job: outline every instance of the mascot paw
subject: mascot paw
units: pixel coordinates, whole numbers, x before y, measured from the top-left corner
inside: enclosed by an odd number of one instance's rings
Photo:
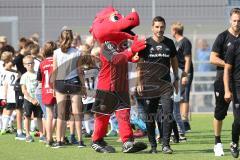
[[[132,53],[136,53],[146,48],[146,41],[144,40],[138,40],[138,37],[136,36],[135,35],[132,46],[131,45],[131,49]]]

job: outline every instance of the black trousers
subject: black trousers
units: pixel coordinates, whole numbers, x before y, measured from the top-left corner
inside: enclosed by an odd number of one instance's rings
[[[239,143],[240,129],[240,86],[236,86],[234,87],[233,88],[233,98],[234,96],[233,105],[233,110],[234,120],[232,124],[232,141],[237,144]]]
[[[146,100],[146,104],[144,107],[144,109],[146,116],[145,120],[147,129],[148,138],[151,145],[151,147],[157,147],[157,145],[155,131],[156,125],[155,127],[155,123],[156,121],[159,129],[160,137],[162,138],[163,146],[169,146],[170,138],[172,129],[173,117],[173,101],[171,97],[172,95],[170,92],[169,94],[163,95],[159,98],[155,98],[149,99]]]

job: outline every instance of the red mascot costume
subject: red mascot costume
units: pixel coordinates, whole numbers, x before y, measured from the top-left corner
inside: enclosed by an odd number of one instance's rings
[[[107,144],[103,139],[107,132],[110,115],[115,112],[119,127],[119,132],[123,145],[123,153],[132,153],[147,149],[147,144],[140,142],[134,142],[133,135],[130,123],[130,102],[129,98],[128,75],[128,61],[137,62],[139,58],[137,55],[138,52],[144,49],[146,45],[144,40],[138,40],[136,35],[130,30],[139,25],[139,17],[137,12],[133,9],[131,13],[124,17],[114,8],[108,7],[98,13],[95,18],[91,27],[90,31],[93,36],[101,46],[100,61],[101,59],[101,68],[98,77],[98,82],[95,102],[92,109],[95,114],[94,130],[92,138],[93,143],[92,147],[95,151],[103,153],[111,153],[115,152],[115,149]],[[133,41],[131,47],[128,46],[129,40]]]

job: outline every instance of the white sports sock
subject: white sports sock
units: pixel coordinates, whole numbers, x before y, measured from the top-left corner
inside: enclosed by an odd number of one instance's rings
[[[109,130],[114,130],[114,124],[116,120],[116,119],[115,115],[112,115],[109,120],[110,125],[111,129]]]
[[[13,111],[12,116],[11,114],[10,120],[8,124],[8,127],[12,128],[14,120],[15,120],[16,116],[16,111]]]
[[[82,125],[82,130],[84,130],[86,128],[85,125],[84,121],[81,122],[83,122]]]
[[[12,128],[13,126],[13,120],[10,118],[8,125],[9,128]]]
[[[31,119],[30,129],[31,131],[35,131],[36,128],[37,130],[37,121],[38,120],[34,119],[32,121]]]
[[[111,120],[109,120],[110,125],[111,129],[109,130],[113,130],[113,123],[115,123]]]
[[[16,119],[17,112],[15,110],[12,112],[11,119],[14,120]]]
[[[0,115],[0,131],[2,128],[2,115]]]
[[[22,130],[18,129],[17,130],[17,134],[20,135],[22,134]]]
[[[90,130],[93,131],[94,129],[94,118],[92,118],[88,121],[90,121]]]
[[[6,130],[8,125],[9,119],[10,121],[10,116],[6,115],[3,115],[2,118],[2,130]]]
[[[90,131],[90,121],[89,120],[85,120],[84,123],[85,129],[87,133],[90,133],[91,129]]]

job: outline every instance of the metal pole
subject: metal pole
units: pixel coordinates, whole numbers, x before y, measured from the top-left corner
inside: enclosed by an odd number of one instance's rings
[[[18,35],[19,37],[18,28],[19,28],[18,23],[18,17],[13,17],[12,26],[11,24],[12,36],[12,44],[16,49],[18,45],[17,46],[18,42]]]
[[[45,0],[42,0],[41,10],[42,12],[42,46],[44,44],[45,40]]]
[[[152,0],[152,20],[155,16],[155,8],[156,8],[155,4],[155,0]]]

